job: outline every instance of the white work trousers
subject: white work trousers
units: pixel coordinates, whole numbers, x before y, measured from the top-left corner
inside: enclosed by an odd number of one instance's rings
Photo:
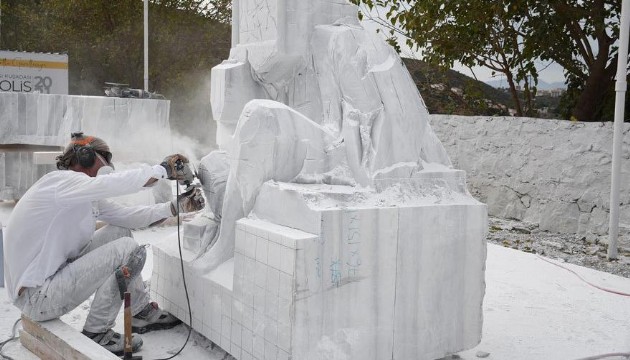
[[[131,231],[124,228],[108,225],[96,231],[91,241],[82,251],[80,256],[64,265],[40,287],[26,288],[17,300],[16,304],[24,314],[37,321],[44,321],[60,317],[73,309],[95,294],[83,329],[93,333],[101,333],[113,327],[122,304],[115,274],[116,269],[126,264],[131,252],[139,246],[132,237]],[[131,302],[132,314],[138,314],[150,300],[140,273],[129,282],[128,290],[131,294]]]

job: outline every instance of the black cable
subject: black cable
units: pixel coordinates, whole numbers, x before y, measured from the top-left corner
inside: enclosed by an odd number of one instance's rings
[[[177,215],[178,245],[180,258],[180,262],[183,281],[184,288],[188,307],[189,317],[189,329],[187,337],[185,342],[181,348],[173,355],[167,358],[159,359],[155,360],[169,360],[180,354],[186,346],[189,341],[191,335],[192,329],[192,315],[189,297],[184,271],[184,265],[181,245],[180,230],[180,212],[179,203],[176,203],[177,209]],[[176,186],[176,194],[177,192],[176,202],[178,202],[180,194],[179,191],[179,183]]]
[[[10,342],[14,340],[19,339],[19,336],[16,335],[16,330],[18,322],[22,320],[19,317],[15,322],[12,327],[12,330],[10,338],[1,342],[0,343],[0,359],[7,360],[14,360],[13,358],[9,356],[2,353],[3,347]]]

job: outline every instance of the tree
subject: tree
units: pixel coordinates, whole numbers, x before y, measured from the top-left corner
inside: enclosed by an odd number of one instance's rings
[[[614,79],[617,69],[618,48],[615,44],[619,36],[621,1],[617,0],[547,0],[545,1],[530,1],[529,35],[526,40],[536,48],[535,54],[544,59],[550,59],[563,66],[569,88],[568,94],[575,95],[566,99],[572,109],[571,114],[574,118],[583,121],[613,120],[606,117],[606,106],[614,92]]]
[[[210,17],[222,23],[227,24],[231,24],[232,14],[232,0],[208,0],[208,9]]]
[[[466,65],[481,65],[503,74],[507,77],[518,114],[520,105],[515,90],[515,83],[524,82],[525,109],[530,109],[538,74],[533,62],[539,59],[554,61],[563,66],[570,90],[566,94],[576,94],[571,98],[565,99],[565,106],[570,106],[572,117],[584,121],[602,120],[606,113],[606,106],[612,93],[617,61],[617,47],[615,43],[618,38],[621,4],[620,0],[514,0],[503,2],[484,0],[351,0],[356,4],[362,4],[371,10],[375,8],[388,9],[383,18],[377,16],[374,20],[390,29],[390,34],[398,33],[407,37],[407,44],[422,50],[429,61],[448,66],[456,60]]]
[[[90,95],[103,95],[104,81],[126,83],[135,88],[143,88],[143,2],[139,0],[93,0],[89,1],[71,0],[3,0],[3,21],[2,48],[22,51],[67,53],[69,60],[69,94]],[[229,4],[224,0],[201,1],[185,0],[151,0],[149,8],[149,61],[149,90],[161,93],[171,100],[171,125],[193,137],[206,138],[211,135],[209,93],[209,79],[211,68],[228,57],[231,41],[229,25],[214,18],[223,16],[222,21],[229,21],[224,15],[230,13]],[[194,131],[202,126],[206,131]],[[4,23],[5,18],[11,21]]]
[[[194,14],[226,24],[231,24],[231,10],[232,0],[151,0],[152,3],[161,7],[166,8],[182,10],[194,13]]]
[[[431,63],[450,68],[456,60],[467,67],[484,66],[496,73],[505,74],[516,111],[519,116],[530,113],[533,109],[533,99],[537,82],[537,73],[533,58],[529,56],[521,35],[525,21],[526,9],[523,5],[526,0],[516,0],[507,5],[502,2],[486,0],[477,1],[447,0],[434,1],[396,0],[351,0],[356,4],[363,4],[363,15],[389,29],[391,42],[399,49],[395,35],[404,35],[407,46],[421,51],[425,60]],[[519,95],[519,84],[523,84],[524,105]],[[379,10],[385,14],[384,18],[377,14]],[[377,15],[373,16],[375,8]]]

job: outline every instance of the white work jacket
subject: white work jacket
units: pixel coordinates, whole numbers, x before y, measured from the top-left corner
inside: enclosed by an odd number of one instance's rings
[[[6,288],[11,300],[16,301],[20,287],[34,287],[41,286],[47,278],[53,275],[66,261],[76,258],[91,239],[95,230],[96,220],[100,220],[112,225],[130,228],[143,227],[172,215],[169,203],[146,206],[125,207],[105,199],[137,192],[152,178],[162,178],[166,176],[164,168],[158,165],[152,167],[144,165],[140,168],[94,177],[75,171],[54,171],[45,175],[32,186],[17,203],[6,225],[4,236],[4,260]]]

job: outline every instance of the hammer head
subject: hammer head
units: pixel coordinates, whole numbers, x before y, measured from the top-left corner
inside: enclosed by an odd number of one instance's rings
[[[133,355],[130,353],[125,353],[123,359],[124,360],[140,360],[144,359],[141,357],[143,356]]]

